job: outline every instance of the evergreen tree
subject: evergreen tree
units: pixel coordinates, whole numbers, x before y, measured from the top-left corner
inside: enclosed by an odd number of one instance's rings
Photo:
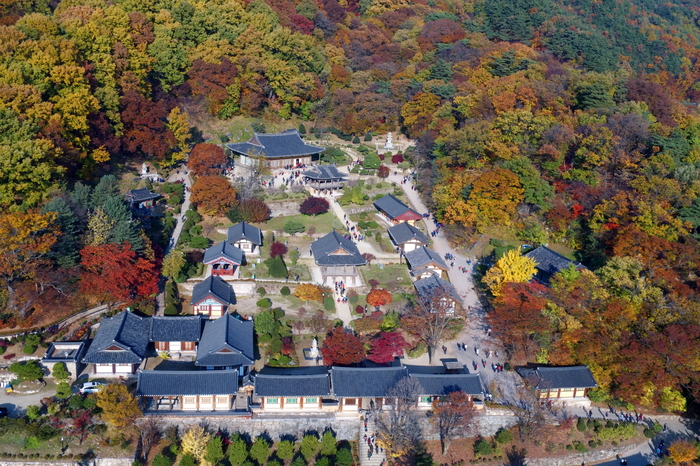
[[[91,197],[92,207],[99,207],[104,205],[109,198],[120,196],[117,178],[113,175],[105,175],[100,180],[100,181],[93,191]]]
[[[442,59],[438,59],[435,64],[431,66],[430,71],[429,79],[433,80],[434,79],[449,82],[452,80],[454,74],[450,64]]]
[[[93,191],[91,187],[80,182],[77,182],[74,187],[72,192],[70,194],[71,199],[79,206],[86,211],[92,207],[92,193]]]
[[[56,197],[47,203],[42,209],[42,213],[52,212],[56,213],[56,223],[61,230],[61,234],[52,248],[50,255],[56,262],[59,267],[64,268],[69,268],[75,266],[80,260],[79,250],[81,249],[80,240],[85,227],[81,224],[80,220],[63,197]]]
[[[118,197],[112,197],[105,200],[103,209],[105,213],[115,223],[110,233],[108,239],[109,243],[115,243],[120,244],[125,241],[131,244],[133,250],[140,251],[143,247],[143,243],[138,226],[133,220],[131,213],[125,201]]]

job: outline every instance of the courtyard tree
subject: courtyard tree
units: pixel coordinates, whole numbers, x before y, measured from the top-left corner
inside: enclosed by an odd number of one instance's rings
[[[53,367],[52,371],[52,375],[56,380],[60,382],[67,381],[70,377],[70,373],[67,369],[66,363],[62,362],[57,362]]]
[[[34,381],[39,379],[43,377],[44,375],[43,371],[39,365],[38,360],[28,360],[30,361],[12,363],[9,368],[9,372],[15,373],[20,381]]]
[[[291,219],[284,223],[283,231],[288,234],[293,235],[304,232],[306,229],[305,225],[302,223]]]
[[[238,211],[243,220],[250,223],[258,223],[267,221],[271,215],[271,208],[263,201],[256,198],[251,198],[241,201],[238,207]]]
[[[376,310],[380,310],[381,305],[386,305],[392,302],[392,295],[388,290],[383,289],[373,288],[367,296],[366,300],[369,305],[375,306]]]
[[[167,254],[163,260],[162,265],[162,274],[167,277],[174,278],[179,276],[182,270],[187,263],[183,252],[178,250],[173,249]]]
[[[208,143],[200,143],[193,147],[188,160],[187,165],[192,172],[199,177],[206,176],[212,176],[221,175],[225,166],[227,165],[228,161],[224,151],[220,146]]]
[[[301,214],[308,215],[312,215],[314,216],[325,213],[329,210],[330,206],[328,201],[326,199],[318,197],[310,196],[301,203],[299,210]]]
[[[440,398],[435,398],[433,409],[430,417],[430,421],[437,429],[439,433],[441,442],[443,456],[447,454],[452,439],[458,436],[463,437],[469,437],[475,419],[476,413],[473,403],[467,394],[462,391],[456,391],[448,394],[444,399]]]
[[[227,178],[213,175],[199,177],[195,182],[191,189],[191,202],[195,205],[201,213],[209,215],[223,215],[237,204],[237,193]]]
[[[347,331],[342,327],[335,327],[327,336],[324,340],[320,350],[324,360],[324,364],[328,366],[333,365],[349,365],[358,363],[363,361],[366,357],[364,345],[360,339],[352,333]]]
[[[377,175],[378,177],[383,179],[388,178],[389,174],[390,176],[390,171],[389,167],[385,166],[384,164],[380,165],[377,171]]]
[[[430,298],[416,303],[407,305],[400,314],[402,326],[405,330],[427,346],[429,359],[431,365],[435,350],[443,340],[448,340],[456,337],[464,326],[466,319],[466,314],[463,308],[458,305],[453,309],[447,307],[443,304],[445,300],[452,298],[441,293],[434,293]]]
[[[271,244],[270,249],[270,256],[273,257],[279,256],[283,256],[287,253],[288,249],[287,247],[284,243],[278,242],[276,241]]]
[[[317,285],[309,284],[302,284],[298,285],[294,291],[294,296],[308,303],[310,301],[320,301],[322,298],[322,293],[321,289]]]
[[[483,282],[487,285],[494,296],[499,296],[505,283],[518,283],[527,282],[531,280],[535,273],[537,264],[534,259],[521,255],[520,251],[515,249],[507,252],[497,261],[495,265],[488,270],[483,278]]]
[[[391,362],[397,357],[403,356],[404,350],[410,346],[399,332],[382,332],[371,342],[371,350],[367,358],[372,361],[379,364],[383,364]]]
[[[118,431],[132,425],[135,420],[143,414],[138,406],[138,401],[129,390],[127,386],[119,382],[108,384],[96,393],[97,406],[102,409],[102,419],[108,424]]]

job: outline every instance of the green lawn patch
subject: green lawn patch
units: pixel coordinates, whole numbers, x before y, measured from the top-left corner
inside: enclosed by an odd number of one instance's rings
[[[291,219],[305,225],[306,227],[306,231],[308,231],[309,227],[314,227],[316,233],[329,233],[333,228],[342,229],[343,225],[339,222],[333,213],[331,211],[315,216],[300,215],[277,217],[273,218],[262,224],[256,224],[257,227],[264,230],[282,231],[285,223]]]
[[[403,288],[407,288],[411,287],[411,281],[406,264],[385,264],[382,270],[379,264],[372,264],[372,265],[360,267],[361,274],[365,283],[369,283],[370,279],[378,280],[381,288],[391,286]]]

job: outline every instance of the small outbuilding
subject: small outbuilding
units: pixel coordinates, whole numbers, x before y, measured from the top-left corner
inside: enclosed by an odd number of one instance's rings
[[[254,226],[245,222],[241,222],[229,228],[227,234],[227,242],[240,249],[247,254],[257,254],[259,249],[263,242],[263,236],[261,230]]]
[[[388,233],[393,244],[398,250],[404,253],[414,250],[422,246],[428,246],[431,242],[424,233],[416,227],[406,222],[401,222],[389,228]]]
[[[545,246],[541,246],[524,254],[524,256],[533,259],[536,263],[536,271],[535,279],[543,284],[548,285],[551,279],[555,274],[563,271],[570,267],[574,267],[577,270],[583,270],[587,269],[583,264],[569,259],[562,255]]]
[[[404,222],[414,225],[416,221],[421,219],[422,215],[409,207],[397,198],[391,194],[387,194],[373,203],[382,216],[384,216],[387,220],[393,224]]]
[[[530,385],[536,392],[538,398],[546,400],[559,400],[566,401],[585,400],[589,389],[599,387],[587,365],[578,366],[558,366],[560,367],[530,365],[525,367],[518,368],[517,371]]]
[[[405,257],[410,269],[410,275],[419,279],[424,278],[428,278],[433,275],[440,277],[449,270],[442,257],[439,254],[424,246],[421,246],[416,249],[406,253]]]
[[[65,364],[67,369],[70,374],[72,380],[76,379],[84,367],[82,359],[86,349],[86,343],[82,341],[68,342],[70,341],[59,341],[55,342],[51,342],[44,356],[42,357],[41,364],[52,372],[54,365],[61,362]]]
[[[225,314],[229,306],[235,303],[235,297],[233,287],[217,275],[211,275],[194,286],[190,303],[192,306],[194,314],[207,316],[211,318],[218,318]]]
[[[146,188],[140,188],[142,189],[131,190],[126,193],[126,199],[132,209],[144,209],[154,207],[156,199],[160,198],[160,194],[152,192]]]
[[[238,278],[239,272],[239,268],[244,262],[244,252],[239,248],[224,240],[223,242],[216,244],[205,250],[203,261],[204,265],[211,266],[211,275],[228,276],[234,278]]]
[[[322,277],[325,285],[332,286],[336,282],[342,281],[346,286],[360,286],[362,283],[358,267],[367,263],[354,242],[334,231],[333,231],[311,243],[311,251],[316,263],[320,267]]]
[[[303,171],[302,174],[307,185],[319,192],[333,191],[343,187],[347,177],[347,174],[340,172],[335,165],[314,165],[311,169]]]

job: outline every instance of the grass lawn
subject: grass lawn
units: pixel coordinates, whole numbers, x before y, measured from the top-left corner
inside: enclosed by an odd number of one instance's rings
[[[260,264],[255,263],[255,267],[252,267],[252,264],[241,268],[241,278],[251,278],[254,273],[256,278],[267,279],[275,279],[281,282],[285,282],[285,277],[279,278],[275,278],[268,275],[267,266],[261,262]],[[311,274],[308,267],[301,262],[296,265],[287,264],[287,268],[289,275],[289,283],[294,284],[294,275],[299,274],[300,281],[311,281]]]
[[[368,283],[371,278],[379,281],[381,287],[391,286],[396,287],[409,288],[412,283],[408,273],[408,267],[404,264],[396,264],[384,265],[383,270],[379,264],[373,264],[368,266],[360,267],[361,274],[365,283]]]
[[[300,215],[279,217],[272,218],[263,224],[256,224],[257,227],[264,230],[282,231],[285,223],[291,220],[304,224],[307,230],[311,227],[314,227],[316,233],[329,233],[333,228],[340,229],[344,228],[342,224],[337,219],[334,214],[330,212],[326,212],[326,213],[315,216]]]

